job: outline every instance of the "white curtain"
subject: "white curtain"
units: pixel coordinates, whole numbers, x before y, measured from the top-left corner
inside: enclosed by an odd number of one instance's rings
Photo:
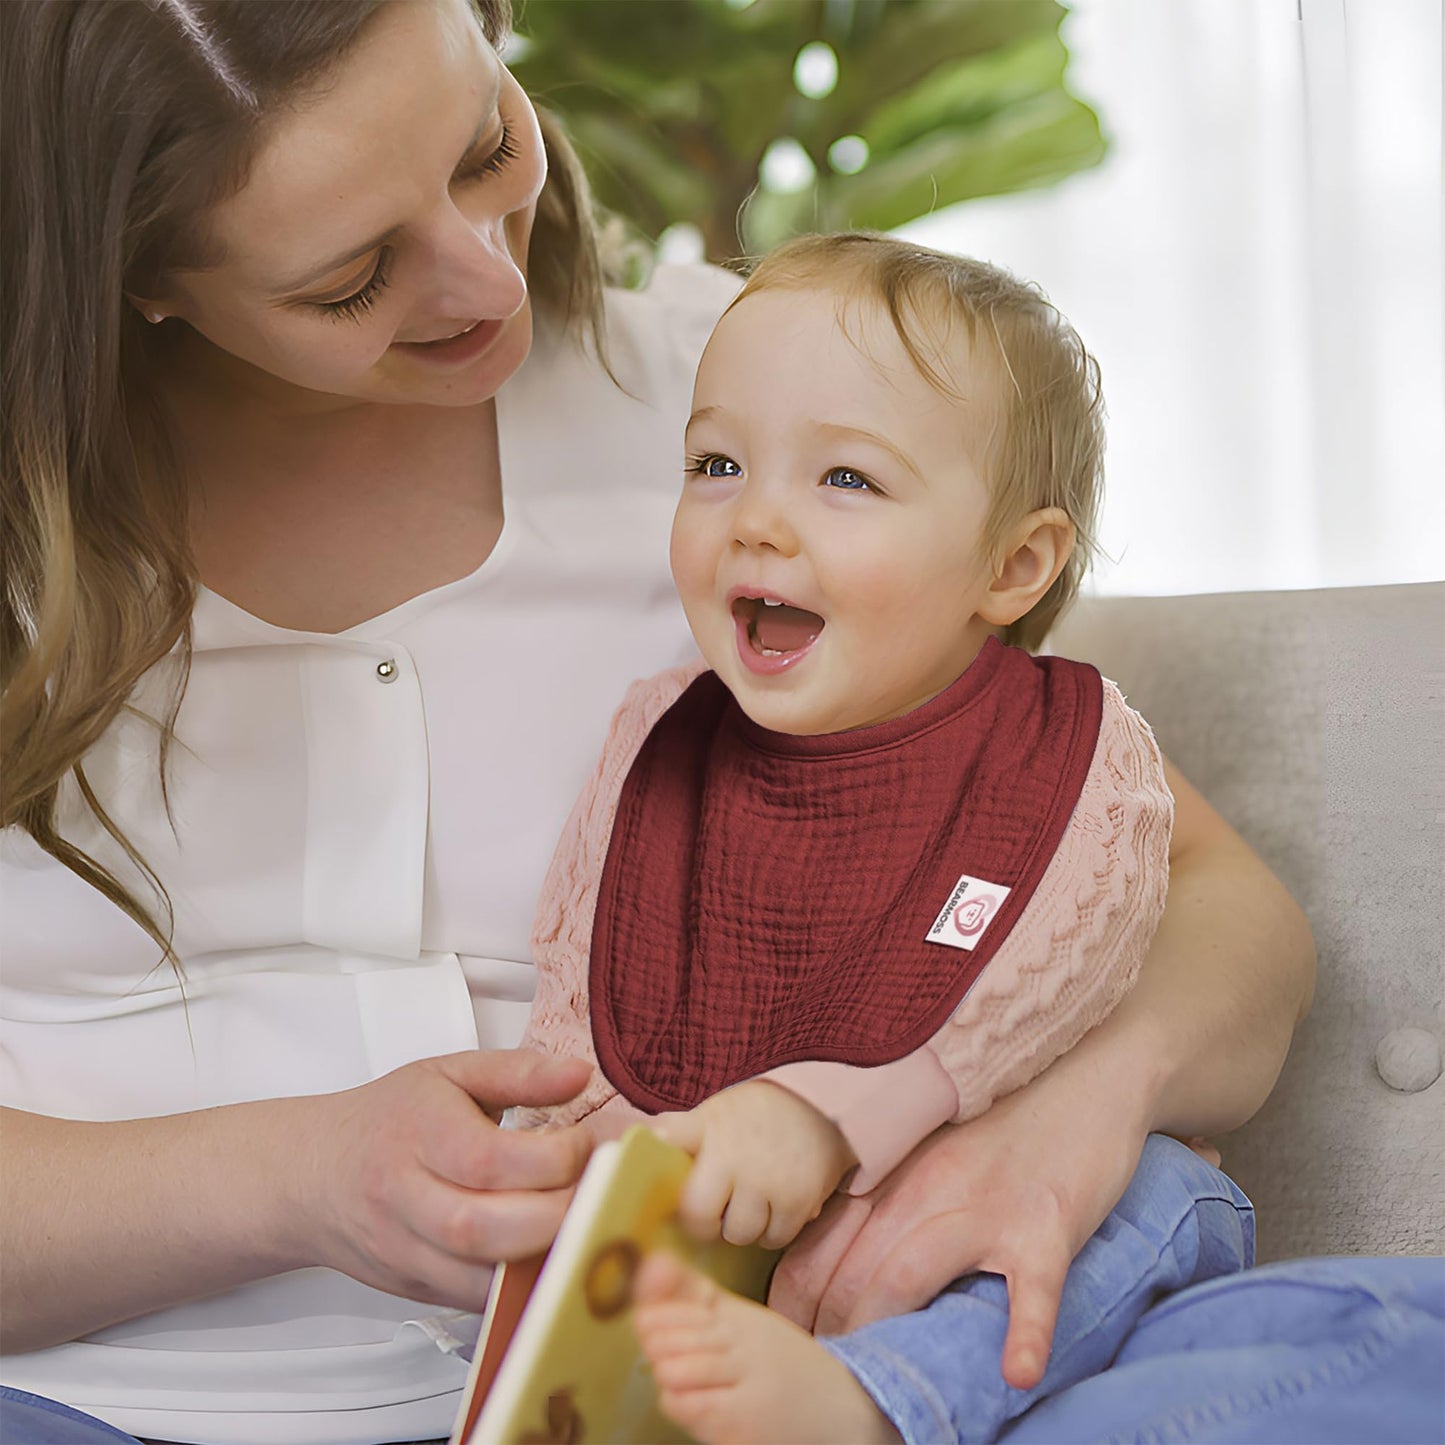
[[[1066,23],[1074,90],[1098,108],[1113,148],[1103,166],[1044,192],[970,202],[906,227],[921,242],[991,259],[1041,283],[1101,360],[1110,415],[1105,550],[1093,586],[1098,592],[1143,594],[1352,585],[1445,577],[1445,371],[1442,365],[1441,138],[1442,0],[1078,0]]]

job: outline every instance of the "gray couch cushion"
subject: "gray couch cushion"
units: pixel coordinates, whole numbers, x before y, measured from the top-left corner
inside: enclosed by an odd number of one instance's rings
[[[1088,599],[1077,606],[1050,642],[1054,651],[1094,661],[1152,723],[1162,748],[1281,877],[1309,916],[1320,956],[1317,992],[1273,1097],[1249,1125],[1221,1141],[1227,1167],[1259,1206],[1260,1259],[1322,1253],[1438,1253],[1445,1249],[1445,1079],[1415,1094],[1396,1093],[1381,1081],[1374,1062],[1377,1045],[1391,1030],[1418,1026],[1445,1040],[1445,688],[1445,583],[1372,588],[1163,598]]]

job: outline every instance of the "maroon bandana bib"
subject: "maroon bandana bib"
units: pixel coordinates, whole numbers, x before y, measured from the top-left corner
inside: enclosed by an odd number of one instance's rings
[[[634,761],[621,793],[598,895],[590,963],[591,1020],[598,1058],[608,1079],[631,1103],[653,1111],[691,1108],[713,1092],[788,1062],[819,1059],[872,1067],[901,1057],[925,1043],[949,1017],[1021,915],[1062,838],[1090,767],[1102,720],[1102,684],[1095,668],[1058,658],[1038,658],[990,639],[964,674],[938,697],[899,719],[842,734],[793,737],[752,724],[713,672],[699,676],[656,724]]]

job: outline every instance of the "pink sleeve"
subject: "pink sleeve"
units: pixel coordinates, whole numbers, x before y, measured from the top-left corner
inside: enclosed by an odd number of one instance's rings
[[[935,1052],[927,1045],[889,1064],[868,1068],[833,1062],[800,1062],[781,1066],[758,1076],[798,1096],[836,1124],[860,1163],[841,1187],[849,1194],[860,1195],[871,1191],[923,1139],[954,1116],[958,1107],[958,1092]]]
[[[1174,802],[1164,777],[1163,761],[1148,724],[1127,705],[1117,687],[1105,678],[1100,734],[1085,783],[1060,845],[1017,924],[955,1012],[928,1043],[958,1090],[958,1122],[982,1114],[993,1101],[1027,1084],[1107,1016],[1132,987],[1164,911]]]

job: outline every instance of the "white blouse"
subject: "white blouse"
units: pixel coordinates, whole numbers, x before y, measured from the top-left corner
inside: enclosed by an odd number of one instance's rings
[[[506,522],[494,551],[475,572],[334,636],[276,628],[203,589],[194,614],[194,659],[169,763],[169,818],[159,784],[156,725],[174,681],[174,661],[157,666],[84,764],[101,802],[167,886],[185,991],[141,928],[14,828],[0,835],[0,1103],[53,1116],[102,1120],[158,1115],[248,1100],[347,1089],[415,1059],[466,1048],[514,1046],[534,992],[529,933],[535,899],[558,835],[629,681],[685,659],[693,648],[667,572],[667,543],[695,365],[709,330],[738,283],[720,271],[661,267],[647,292],[609,297],[609,355],[624,392],[569,340],[544,338],[497,399]],[[447,1435],[466,1373],[432,1307],[395,1299],[328,1270],[310,1269],[276,1277],[2,1362],[3,1383],[57,1398],[139,1435],[211,1445],[252,1445],[262,1439],[310,1445]],[[68,787],[59,804],[64,833],[150,899],[145,882]]]

